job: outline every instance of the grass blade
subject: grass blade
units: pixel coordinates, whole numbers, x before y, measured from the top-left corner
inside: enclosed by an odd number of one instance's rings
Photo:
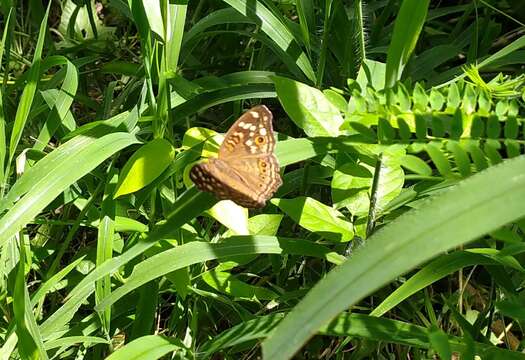
[[[263,344],[263,354],[266,359],[289,359],[325,323],[342,311],[398,276],[445,250],[468,242],[503,225],[525,216],[523,204],[525,200],[525,155],[486,170],[461,182],[456,186],[427,203],[425,207],[406,213],[374,234],[354,255],[341,266],[335,269],[316,285],[275,330]],[[478,220],[476,226],[472,226],[472,219]]]

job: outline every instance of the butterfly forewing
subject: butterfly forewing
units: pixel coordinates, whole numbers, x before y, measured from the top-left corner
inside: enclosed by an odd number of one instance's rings
[[[275,145],[272,122],[273,116],[267,107],[263,105],[259,105],[245,112],[231,127],[226,134],[223,142],[219,150],[219,159],[226,159],[232,157],[237,158],[241,156],[257,156],[261,154],[268,154],[273,153]]]
[[[230,199],[243,207],[262,207],[282,183],[279,171],[279,165],[277,159],[273,153],[275,142],[272,125],[272,114],[265,106],[261,105],[251,109],[242,115],[232,126],[226,134],[219,151],[218,159],[212,159],[208,162],[195,165],[189,174],[192,180],[200,190],[212,192],[220,199]]]

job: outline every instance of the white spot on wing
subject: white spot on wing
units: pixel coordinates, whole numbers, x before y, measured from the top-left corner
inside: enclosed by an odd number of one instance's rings
[[[244,143],[248,146],[250,146],[254,143],[253,142],[252,140],[248,140]]]
[[[259,113],[255,112],[256,111],[251,111],[250,114],[251,116],[257,119],[258,117],[259,119]]]
[[[250,128],[250,131],[255,131],[257,127],[254,125],[253,124]]]
[[[265,128],[261,128],[259,131],[260,135],[264,136],[268,133],[267,132]]]

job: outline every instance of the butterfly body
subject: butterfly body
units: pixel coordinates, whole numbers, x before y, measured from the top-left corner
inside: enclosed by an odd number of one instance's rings
[[[227,133],[219,150],[218,158],[213,158],[206,162],[195,165],[190,172],[190,178],[200,190],[214,193],[220,200],[229,199],[244,207],[251,208],[259,208],[265,206],[266,202],[282,183],[279,171],[279,165],[277,159],[273,153],[275,146],[272,123],[272,115],[266,106],[261,105],[253,108],[246,112],[235,122]]]

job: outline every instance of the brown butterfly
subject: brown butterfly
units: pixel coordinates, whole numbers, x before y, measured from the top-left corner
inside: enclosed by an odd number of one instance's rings
[[[190,178],[200,190],[213,193],[220,200],[229,199],[241,206],[249,208],[257,208],[264,207],[267,201],[281,185],[282,181],[279,171],[279,165],[277,159],[273,153],[275,146],[275,142],[272,124],[272,114],[266,106],[260,105],[245,112],[229,129],[219,150],[218,158],[211,158],[208,162],[196,164],[190,171]]]

